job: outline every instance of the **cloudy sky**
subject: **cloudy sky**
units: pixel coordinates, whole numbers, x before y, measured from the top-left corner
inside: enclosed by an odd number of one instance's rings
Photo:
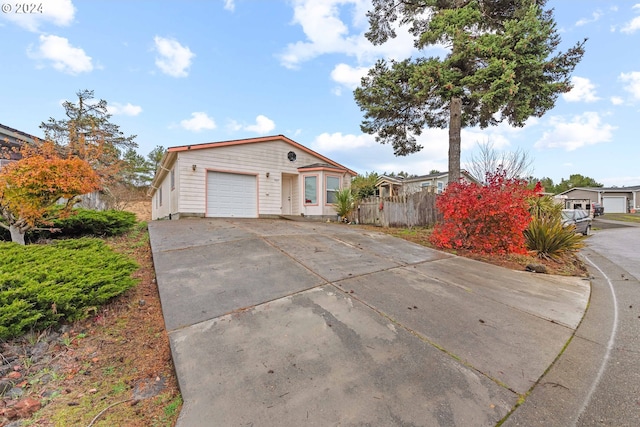
[[[127,134],[136,134],[140,154],[147,155],[156,145],[170,146],[282,134],[359,172],[406,172],[418,174],[447,170],[447,130],[427,129],[419,139],[425,149],[406,157],[394,157],[392,147],[380,144],[359,129],[363,116],[353,98],[353,90],[376,59],[439,55],[439,50],[415,51],[410,37],[404,32],[383,46],[372,46],[365,38],[370,0],[201,0],[185,1],[43,0],[26,9],[18,3],[0,0],[0,47],[2,54],[0,104],[0,123],[39,136],[39,124],[51,117],[64,118],[61,102],[73,99],[79,90],[93,89],[97,98],[107,100],[113,120]],[[547,6],[553,8],[564,49],[587,37],[586,54],[573,75],[574,89],[559,98],[555,108],[539,119],[530,119],[524,128],[510,128],[507,124],[487,129],[463,129],[463,165],[477,149],[477,143],[490,141],[499,151],[525,150],[533,161],[533,176],[552,178],[556,183],[574,173],[589,176],[606,185],[640,185],[640,118],[640,4],[633,1],[589,0],[576,1],[549,0]]]

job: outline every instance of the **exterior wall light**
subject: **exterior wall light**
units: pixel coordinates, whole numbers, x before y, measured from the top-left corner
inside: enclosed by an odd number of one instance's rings
[[[197,166],[198,165],[194,164],[192,166],[192,170],[195,171]]]

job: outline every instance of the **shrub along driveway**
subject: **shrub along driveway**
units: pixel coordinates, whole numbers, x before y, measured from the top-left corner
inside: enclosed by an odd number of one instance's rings
[[[275,220],[202,219],[150,222],[149,229],[163,311],[184,404],[178,426],[233,425],[429,425],[494,425],[507,415],[522,395],[529,391],[562,349],[583,316],[589,296],[589,283],[579,279],[518,272],[439,252],[382,234],[347,225]]]

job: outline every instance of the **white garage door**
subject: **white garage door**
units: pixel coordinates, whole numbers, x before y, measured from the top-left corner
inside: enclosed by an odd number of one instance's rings
[[[627,213],[627,204],[626,197],[603,197],[603,205],[605,214],[608,213]]]
[[[257,211],[257,176],[251,175],[217,172],[209,171],[207,178],[207,217],[249,217],[254,218],[258,216]]]

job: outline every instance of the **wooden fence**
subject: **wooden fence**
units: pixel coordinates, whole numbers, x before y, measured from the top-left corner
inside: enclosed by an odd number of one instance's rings
[[[354,213],[355,219],[361,224],[369,224],[387,227],[399,227],[430,226],[434,225],[441,216],[435,206],[438,195],[432,191],[425,189],[422,191],[408,195],[385,197],[373,197],[362,200],[358,202],[357,207]]]

